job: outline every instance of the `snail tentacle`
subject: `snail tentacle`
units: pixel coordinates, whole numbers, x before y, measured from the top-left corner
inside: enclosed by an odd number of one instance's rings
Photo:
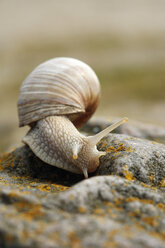
[[[73,156],[72,156],[75,161],[78,157],[78,154],[80,151],[82,147],[82,145],[78,143],[74,143],[74,144],[72,148]]]
[[[97,134],[93,136],[88,137],[90,141],[93,145],[95,145],[104,137],[110,132],[112,131],[119,126],[125,122],[129,121],[128,120],[128,119],[129,118],[125,117],[120,120],[109,126]]]

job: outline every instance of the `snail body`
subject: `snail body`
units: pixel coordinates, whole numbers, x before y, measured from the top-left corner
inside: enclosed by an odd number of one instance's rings
[[[54,58],[38,66],[25,80],[22,85],[18,102],[19,126],[29,125],[31,128],[23,139],[23,142],[28,145],[37,157],[49,164],[75,173],[81,174],[83,173],[86,179],[89,173],[95,171],[99,165],[99,157],[104,155],[107,153],[100,151],[98,151],[96,145],[102,137],[127,120],[125,118],[102,131],[94,136],[84,136],[76,129],[86,122],[94,112],[98,104],[100,96],[100,86],[98,78],[92,69],[84,63],[78,60],[70,58]]]

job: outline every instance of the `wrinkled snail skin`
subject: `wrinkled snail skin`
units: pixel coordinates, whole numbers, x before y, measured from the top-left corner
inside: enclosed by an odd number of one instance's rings
[[[34,150],[35,155],[45,162],[51,165],[60,167],[60,168],[76,173],[80,174],[83,172],[88,173],[84,171],[88,168],[88,172],[92,172],[96,170],[96,169],[99,164],[99,157],[103,154],[96,149],[96,145],[91,145],[90,141],[84,136],[78,132],[78,131],[72,123],[67,117],[63,116],[51,116],[41,120],[37,122],[36,126],[31,129],[28,133],[23,139],[23,142],[29,145],[33,152]]]
[[[98,104],[100,96],[100,85],[97,77],[93,70],[86,64],[78,60],[70,58],[55,58],[40,65],[26,78],[21,87],[18,103],[19,126],[29,125],[31,128],[23,139],[23,142],[28,145],[35,155],[45,162],[49,164],[77,174],[84,174],[85,178],[88,178],[88,173],[95,171],[99,165],[99,158],[107,153],[97,150],[96,144],[106,135],[115,128],[125,122],[128,118],[124,118],[95,135],[87,137],[78,132],[77,127],[81,126],[86,120],[88,120],[95,110]]]

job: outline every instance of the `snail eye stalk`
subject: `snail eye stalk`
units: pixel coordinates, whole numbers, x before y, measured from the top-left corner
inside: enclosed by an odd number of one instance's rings
[[[97,134],[93,136],[90,136],[88,137],[90,141],[93,145],[95,145],[104,137],[110,132],[112,131],[119,126],[124,123],[128,121],[128,119],[129,118],[125,117],[120,120],[111,125],[103,130]]]

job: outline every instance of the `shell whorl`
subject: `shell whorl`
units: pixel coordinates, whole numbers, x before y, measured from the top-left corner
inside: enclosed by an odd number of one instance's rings
[[[24,81],[21,87],[18,103],[19,126],[29,125],[41,119],[45,118],[49,116],[60,115],[67,115],[77,127],[82,125],[86,120],[88,120],[95,110],[98,104],[100,96],[100,86],[99,81],[94,71],[86,64],[76,59],[63,57],[65,58],[55,58],[47,61],[41,64],[37,67],[32,72]]]

